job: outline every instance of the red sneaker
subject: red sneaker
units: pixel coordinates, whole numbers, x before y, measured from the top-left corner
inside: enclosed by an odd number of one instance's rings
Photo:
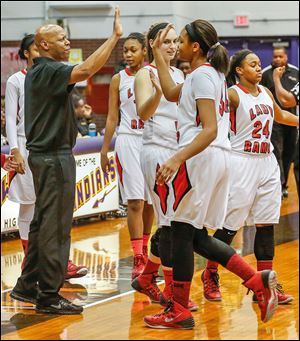
[[[193,329],[195,325],[193,317],[190,311],[182,306],[178,303],[172,300],[169,300],[167,306],[163,312],[159,314],[153,315],[148,315],[144,317],[144,321],[146,325],[152,328],[165,329],[165,328],[178,329]]]
[[[274,314],[276,310],[278,303],[278,298],[276,290],[277,282],[277,276],[275,271],[269,270],[264,270],[258,272],[254,275],[246,282],[243,283],[247,288],[253,291],[257,298],[259,307],[261,311],[261,321],[265,322],[269,321]]]
[[[131,285],[135,290],[148,296],[151,300],[151,302],[155,303],[159,303],[160,301],[160,296],[161,292],[156,283],[155,275],[153,274],[142,274],[137,277],[133,279]]]
[[[137,254],[139,255],[134,256],[134,264],[131,277],[133,279],[140,275],[143,271],[145,266],[144,259],[143,255],[141,254]]]
[[[80,265],[80,266],[75,265],[70,259],[68,262],[67,269],[67,271],[65,275],[65,279],[76,278],[82,277],[86,275],[88,272],[88,268],[84,266]]]
[[[278,299],[278,304],[284,305],[282,304],[287,304],[292,301],[293,301],[294,297],[288,294],[285,294],[282,288],[282,286],[281,284],[277,284],[276,288]],[[256,296],[254,293],[253,297],[253,301],[254,303],[258,303],[258,301]]]
[[[204,295],[207,300],[212,301],[221,301],[222,299],[221,293],[219,287],[219,275],[217,271],[211,271],[207,269],[206,269],[202,272],[201,276],[201,279],[203,283],[204,287]]]
[[[169,297],[165,290],[160,294],[159,301],[159,303],[163,306],[167,306],[168,301],[171,299],[172,293]],[[196,311],[200,308],[199,307],[196,303],[189,299],[188,306],[188,310],[191,311]]]

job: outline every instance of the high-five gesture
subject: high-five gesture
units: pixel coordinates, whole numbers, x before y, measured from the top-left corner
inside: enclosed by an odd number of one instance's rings
[[[165,40],[168,33],[171,29],[175,29],[174,25],[170,23],[163,29],[159,31],[154,41],[153,42],[152,48],[153,50],[161,48],[162,45]]]
[[[113,28],[113,32],[117,37],[121,37],[123,33],[123,30],[120,19],[120,8],[118,6],[116,7],[115,8],[114,23]]]

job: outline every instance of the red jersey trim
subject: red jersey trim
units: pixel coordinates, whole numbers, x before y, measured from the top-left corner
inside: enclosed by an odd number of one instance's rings
[[[21,72],[22,73],[25,75],[27,74],[27,70],[26,69],[22,69]]]
[[[133,76],[135,75],[131,73],[129,69],[130,68],[125,68],[125,71],[128,76]]]
[[[244,93],[249,94],[250,94],[248,90],[243,87],[240,83],[237,83],[236,86],[240,88]],[[258,92],[261,93],[262,92],[259,86],[257,86]]]

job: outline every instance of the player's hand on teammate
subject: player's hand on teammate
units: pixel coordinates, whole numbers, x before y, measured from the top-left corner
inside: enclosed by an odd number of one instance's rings
[[[102,153],[101,151],[101,167],[103,172],[106,173],[108,172],[110,168],[109,161],[109,160],[106,153]]]
[[[11,153],[12,153],[14,159],[14,163],[15,161],[17,165],[16,171],[21,174],[25,174],[25,163],[24,159],[21,154],[19,150],[16,148],[17,149],[12,149]]]
[[[273,74],[273,78],[276,79],[274,78],[278,78],[280,79],[285,71],[285,66],[281,66],[283,67],[278,67],[274,69]]]
[[[113,32],[119,39],[123,34],[123,30],[120,19],[120,9],[118,6],[116,7],[115,8],[114,22],[113,27]]]
[[[181,161],[177,158],[176,159],[176,155],[175,155],[164,163],[158,170],[156,174],[156,183],[159,185],[169,182],[176,172],[180,166],[181,165]]]

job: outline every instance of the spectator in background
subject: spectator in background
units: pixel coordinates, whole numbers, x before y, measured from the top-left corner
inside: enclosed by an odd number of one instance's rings
[[[176,67],[182,71],[184,75],[184,78],[186,78],[187,74],[189,74],[191,71],[191,67],[189,62],[188,61],[178,60],[177,59],[176,66]]]
[[[274,153],[280,166],[282,190],[282,197],[288,197],[288,192],[287,185],[290,166],[294,156],[297,138],[297,128],[295,127],[282,125],[275,122],[273,127],[273,131],[271,140],[274,147]],[[272,93],[276,101],[280,107],[296,115],[296,107],[291,106],[279,101],[275,89],[273,77],[273,73],[276,68],[285,67],[284,71],[281,78],[281,84],[284,89],[289,90],[293,88],[299,80],[299,72],[298,68],[288,63],[288,56],[285,47],[275,47],[273,53],[273,59],[272,64],[263,70],[263,72],[261,84],[268,88]]]
[[[90,105],[86,104],[83,98],[76,94],[72,94],[72,99],[74,107],[74,109],[78,131],[78,136],[87,136],[89,131],[89,124],[91,123],[92,119],[92,109]]]
[[[299,82],[289,91],[284,89],[281,83],[281,78],[285,71],[285,67],[279,67],[274,70],[273,77],[275,88],[277,98],[282,106],[291,107],[296,107],[299,103]],[[298,138],[294,158],[294,173],[296,181],[298,195],[299,197],[299,135]]]

